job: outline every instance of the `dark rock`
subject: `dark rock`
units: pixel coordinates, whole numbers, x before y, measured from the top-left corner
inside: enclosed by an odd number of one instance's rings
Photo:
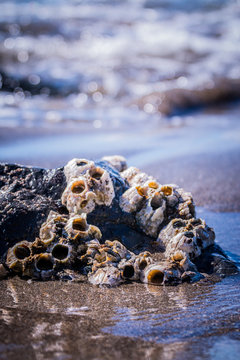
[[[40,226],[47,217],[50,210],[54,210],[62,212],[67,210],[61,205],[61,195],[66,185],[66,179],[62,168],[54,170],[47,170],[39,168],[34,168],[22,166],[14,164],[0,164],[0,255],[3,255],[5,251],[19,241],[24,240],[33,241],[38,234]]]
[[[227,256],[220,247],[219,245],[215,244],[214,245],[207,248],[199,257],[194,260],[195,265],[196,265],[199,272],[210,274],[217,274],[221,276],[227,276],[232,275],[238,273],[238,268],[236,264],[227,257]]]

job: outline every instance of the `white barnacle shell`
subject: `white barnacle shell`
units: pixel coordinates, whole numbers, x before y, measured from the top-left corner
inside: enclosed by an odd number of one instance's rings
[[[88,185],[93,192],[94,192],[96,196],[95,201],[98,205],[103,205],[110,206],[114,197],[115,197],[115,193],[113,183],[111,178],[108,172],[102,168],[100,167],[95,167],[96,166],[93,167],[87,171],[86,176],[87,181]]]
[[[180,218],[172,220],[169,224],[160,231],[157,241],[159,242],[161,246],[165,248],[165,256],[169,258],[178,250],[182,251],[188,255],[190,259],[192,259],[200,255],[202,250],[214,243],[215,235],[212,229],[207,226],[205,222],[201,219],[197,219],[193,218],[188,220],[184,220]]]
[[[187,253],[181,250],[176,250],[171,256],[171,261],[178,264],[178,265],[183,272],[191,270],[194,268],[195,268],[195,266],[190,260]]]
[[[166,226],[161,230],[158,236],[157,241],[160,245],[161,247],[165,249],[171,239],[180,232],[185,231],[185,228],[187,224],[187,221],[180,218],[175,218],[177,219],[174,219]]]
[[[179,195],[179,203],[177,209],[179,216],[185,219],[189,219],[193,217],[195,214],[195,207],[192,196],[190,192],[185,192],[183,189],[179,188],[178,187],[177,191]]]
[[[147,175],[146,173],[142,172],[137,168],[133,167],[130,167],[125,170],[126,171],[121,172],[121,176],[128,182],[130,186],[140,186],[149,181],[155,181],[155,179],[151,176]]]
[[[50,253],[43,253],[34,256],[34,259],[33,263],[34,267],[32,270],[32,276],[36,278],[39,278],[43,280],[49,279],[53,274],[54,273],[55,261],[53,257]]]
[[[173,237],[167,244],[165,254],[166,258],[170,258],[173,253],[177,250],[181,250],[186,253],[187,253],[190,259],[193,259],[201,254],[201,250],[198,246],[197,243],[196,238],[193,233],[194,232],[183,232],[185,233],[180,233]]]
[[[165,270],[163,265],[159,264],[152,264],[148,266],[140,273],[140,278],[141,282],[149,284],[158,285],[162,285],[164,284],[164,280]]]
[[[32,252],[31,248],[32,244],[26,241],[21,241],[8,250],[6,262],[6,264],[8,268],[15,272],[20,273],[22,273],[24,269],[26,260],[30,257],[31,257]]]
[[[65,229],[70,237],[75,240],[79,240],[84,239],[86,242],[86,240],[95,239],[100,239],[102,235],[101,232],[98,227],[97,227],[93,225],[89,225],[87,222],[87,218],[86,214],[80,214],[82,215],[77,215],[70,218],[67,223]]]
[[[105,161],[106,161],[113,167],[120,172],[121,172],[127,169],[127,163],[126,159],[122,156],[118,155],[113,155],[115,156],[105,156],[101,159]]]
[[[124,192],[120,198],[120,206],[123,211],[130,213],[138,211],[143,205],[147,196],[147,187],[143,187],[137,186],[138,187],[133,186]]]
[[[94,285],[105,286],[114,287],[120,285],[123,281],[121,277],[121,274],[118,268],[112,265],[107,265],[106,267],[102,267],[98,269],[94,272],[89,273],[88,275],[88,279],[90,283]]]
[[[153,237],[157,237],[159,230],[160,225],[163,223],[165,216],[166,205],[166,201],[161,193],[157,192],[156,192],[153,197],[150,197],[140,211],[136,213],[136,219],[140,227],[146,234],[151,236]]]
[[[64,226],[67,222],[67,216],[63,215],[61,215],[58,213],[54,211],[50,211],[50,212],[47,219],[42,225],[40,229],[39,234],[41,240],[43,244],[47,245],[51,244],[54,240],[55,238],[56,224],[58,223],[62,223],[63,225]]]
[[[170,265],[172,264],[167,262],[165,263],[155,263],[148,266],[140,273],[140,280],[144,283],[150,284],[153,285],[161,285],[181,282],[181,277],[182,273],[177,267],[173,266]]]
[[[58,243],[53,244],[53,245],[50,250],[52,256],[55,261],[56,265],[56,266],[61,265],[70,265],[73,261],[75,256],[75,252],[73,246],[68,243],[65,239],[61,239]]]
[[[80,159],[74,158],[68,162],[64,168],[64,173],[66,177],[67,182],[71,181],[71,179],[76,178],[85,174],[87,170],[88,170],[95,166],[93,161],[92,161],[85,159]]]
[[[117,240],[112,241],[108,240],[105,241],[105,246],[107,246],[111,248],[113,252],[118,254],[119,255],[121,259],[130,259],[133,254],[133,253],[130,252],[122,243]]]
[[[120,270],[122,278],[124,279],[131,280],[137,280],[139,279],[139,275],[140,273],[138,267],[135,266],[135,256],[133,253],[133,256],[129,259],[122,259],[120,263],[118,265],[118,269]]]
[[[134,179],[136,175],[140,173],[140,170],[138,168],[134,167],[130,167],[128,168],[122,172],[121,173],[121,177],[122,177],[128,182],[130,186],[134,183]]]
[[[86,178],[84,176],[80,176],[71,180],[68,184],[62,195],[62,204],[66,206],[68,210],[71,214],[89,213],[93,211],[95,207],[95,201],[97,197],[95,193],[91,191],[88,185]]]
[[[146,251],[143,251],[145,252],[142,252],[136,256],[134,264],[135,271],[140,273],[142,271],[148,266],[152,264],[153,262],[153,260],[150,252]]]

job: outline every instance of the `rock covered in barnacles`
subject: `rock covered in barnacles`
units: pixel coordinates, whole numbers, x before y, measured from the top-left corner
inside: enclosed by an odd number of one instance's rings
[[[4,246],[9,248],[2,260],[1,269],[6,277],[4,270],[26,277],[44,280],[55,279],[70,280],[79,279],[79,275],[87,277],[90,283],[95,285],[116,286],[127,281],[138,281],[158,285],[168,285],[199,280],[202,276],[199,271],[222,273],[230,274],[237,271],[235,264],[228,259],[224,253],[212,254],[216,251],[214,231],[201,219],[196,219],[194,204],[191,194],[172,184],[163,185],[152,177],[133,167],[127,168],[126,161],[122,156],[112,156],[96,162],[85,159],[73,159],[63,169],[53,170],[32,169],[10,164],[6,175],[1,166],[0,180],[3,215],[1,222]],[[22,219],[20,231],[11,238],[13,225]],[[13,199],[13,205],[7,205],[7,200]],[[34,212],[34,203],[41,213]],[[27,223],[28,218],[32,220],[31,224]],[[20,206],[20,199],[24,203]]]
[[[215,236],[214,230],[207,226],[204,220],[198,219],[193,218],[188,220],[178,218],[171,221],[159,234],[157,240],[162,248],[164,248],[166,258],[170,258],[175,252],[180,250],[186,253],[188,257],[192,260],[197,257],[201,255],[203,249],[214,244]]]

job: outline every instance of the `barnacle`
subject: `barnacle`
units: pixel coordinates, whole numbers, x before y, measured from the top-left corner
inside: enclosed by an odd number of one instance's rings
[[[64,168],[64,172],[66,177],[67,182],[70,182],[72,179],[77,178],[80,176],[81,176],[86,173],[86,171],[94,167],[94,162],[86,159],[79,159],[75,158],[70,161],[67,164]]]
[[[119,269],[112,265],[110,265],[105,267],[97,269],[97,270],[88,274],[88,279],[90,283],[94,285],[107,286],[112,287],[120,285],[123,281]]]
[[[50,212],[47,219],[42,225],[39,232],[39,236],[41,240],[42,243],[47,246],[48,245],[52,243],[55,239],[56,235],[59,235],[67,222],[67,216],[61,215],[56,212],[52,211],[50,211]]]
[[[8,250],[6,262],[6,264],[8,268],[15,272],[20,273],[24,270],[25,265],[26,261],[31,255],[31,248],[32,244],[26,241],[21,241],[14,246]]]
[[[121,172],[127,169],[127,163],[126,159],[123,156],[117,155],[113,156],[105,156],[101,159],[105,161],[106,161],[117,170],[120,172]]]
[[[164,228],[160,232],[157,240],[161,246],[165,248],[165,254],[166,258],[169,258],[180,250],[188,255],[191,260],[200,255],[203,249],[207,248],[208,246],[213,245],[215,237],[214,231],[209,227],[206,224],[202,219],[198,219],[192,218],[188,220],[184,220],[180,219],[174,219]]]
[[[140,280],[144,283],[155,285],[174,284],[181,282],[181,278],[182,272],[175,266],[170,263],[155,263],[146,267],[140,274]]]
[[[87,181],[85,177],[81,176],[82,177],[75,178],[71,180],[63,193],[62,198],[62,202],[67,208],[69,212],[74,214],[89,213],[93,211],[95,207],[96,194],[92,191],[91,191]]]
[[[74,240],[85,240],[85,241],[93,239],[100,239],[102,235],[101,232],[98,227],[94,226],[95,225],[90,225],[87,223],[87,219],[86,214],[80,214],[82,215],[77,215],[69,218],[69,219],[65,227],[65,229],[70,238]]]
[[[84,159],[73,159],[64,168],[67,184],[61,198],[62,204],[65,208],[65,215],[60,214],[56,211],[50,211],[46,220],[40,228],[39,235],[33,242],[21,241],[8,250],[5,265],[10,270],[20,275],[45,280],[55,278],[64,280],[69,279],[79,279],[80,274],[87,277],[90,283],[96,285],[116,286],[125,281],[140,281],[147,284],[160,285],[177,284],[184,281],[192,281],[201,277],[195,264],[200,255],[204,254],[205,250],[214,244],[215,235],[213,229],[207,226],[204,220],[195,218],[195,211],[194,204],[191,194],[173,184],[162,185],[154,178],[134,167],[127,168],[126,161],[122,156],[107,156],[97,163]],[[127,237],[141,240],[135,242],[130,251],[125,245],[130,243]]]

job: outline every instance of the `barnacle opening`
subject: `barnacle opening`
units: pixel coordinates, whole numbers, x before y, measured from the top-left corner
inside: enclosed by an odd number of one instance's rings
[[[19,245],[17,245],[14,250],[14,255],[15,255],[17,259],[22,260],[30,256],[31,252],[28,246],[27,246],[23,244]]]
[[[193,238],[194,236],[193,232],[189,231],[185,232],[184,235],[188,238]]]
[[[173,222],[173,228],[180,228],[185,226],[186,224],[184,221],[179,219],[179,220]]]
[[[139,264],[139,268],[140,270],[144,270],[146,267],[148,265],[146,260],[141,260]]]
[[[150,204],[153,210],[155,210],[159,208],[160,207],[161,207],[163,201],[161,196],[160,193],[156,193],[153,197]]]
[[[163,195],[168,196],[172,195],[173,190],[171,186],[165,185],[163,187],[162,185],[161,191],[165,194]]]
[[[52,250],[52,256],[55,258],[59,260],[63,260],[67,258],[69,253],[69,249],[67,245],[60,244],[56,244]]]
[[[71,191],[74,193],[78,194],[82,193],[85,189],[85,184],[83,180],[78,180],[74,182],[71,187]]]
[[[149,283],[156,284],[162,284],[163,282],[164,277],[164,273],[160,270],[154,269],[156,270],[151,270],[148,275],[147,278]]]
[[[201,219],[195,219],[190,223],[194,226],[201,225],[202,224]]]
[[[74,230],[83,232],[86,231],[87,231],[88,226],[85,219],[79,218],[75,219],[74,219],[72,223],[72,226]]]
[[[104,170],[100,168],[96,168],[94,169],[89,171],[89,173],[91,177],[92,178],[96,180],[100,180],[104,172]]]
[[[149,182],[148,186],[153,189],[157,189],[159,185],[158,184],[157,182],[153,181],[151,182]]]
[[[78,161],[76,163],[77,166],[83,166],[87,164],[89,162],[82,160]]]
[[[134,276],[134,267],[131,265],[125,265],[123,272],[123,277],[128,278],[130,278]]]
[[[44,256],[44,254],[39,256],[36,262],[36,268],[41,271],[45,271],[54,269],[53,268],[53,262],[51,256],[46,254]]]
[[[136,187],[136,188],[139,195],[143,197],[147,197],[147,189],[143,187],[139,186]]]
[[[84,208],[87,206],[88,202],[87,200],[83,200],[81,203],[80,207],[83,209]]]

